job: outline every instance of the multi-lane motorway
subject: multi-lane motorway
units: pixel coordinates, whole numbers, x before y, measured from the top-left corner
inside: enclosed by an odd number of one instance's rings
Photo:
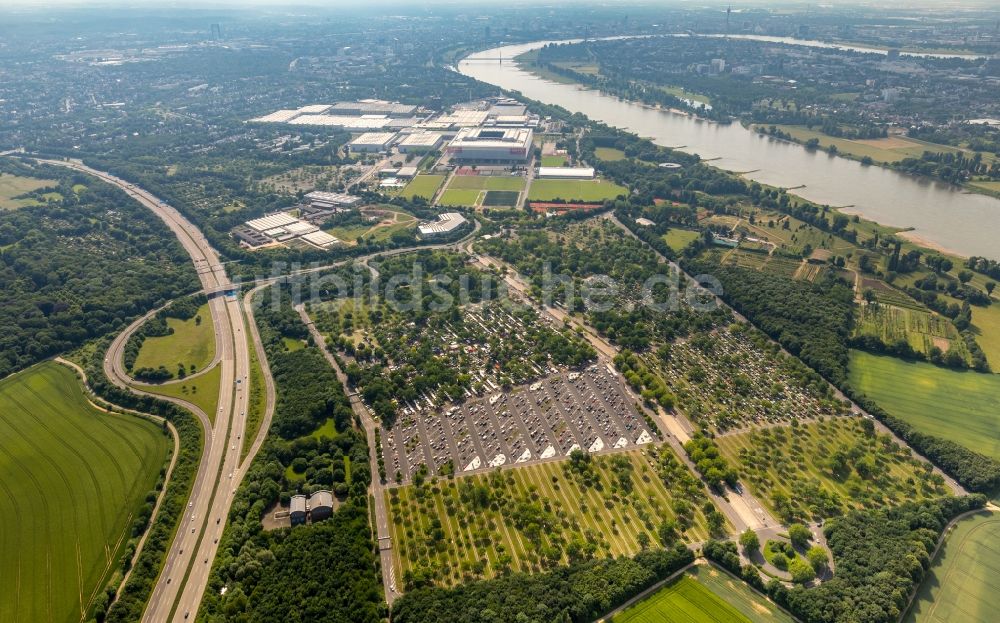
[[[209,304],[215,332],[218,363],[221,375],[217,413],[209,414],[184,401],[176,401],[195,413],[205,429],[204,449],[193,489],[183,518],[142,619],[149,622],[180,621],[194,617],[208,581],[209,573],[240,478],[247,472],[239,465],[249,399],[250,362],[248,341],[256,338],[247,334],[247,326],[239,297],[226,291],[233,286],[216,253],[199,229],[176,210],[150,193],[114,176],[72,161],[44,160],[49,164],[71,168],[97,177],[120,188],[160,217],[174,233],[191,258],[204,290],[218,294],[210,295]],[[105,371],[112,381],[135,391],[121,363],[122,350],[132,332],[126,329],[114,342],[105,362]],[[254,454],[248,453],[244,463],[249,464]],[[142,323],[138,321],[129,328],[133,330]],[[252,452],[261,446],[255,443]]]

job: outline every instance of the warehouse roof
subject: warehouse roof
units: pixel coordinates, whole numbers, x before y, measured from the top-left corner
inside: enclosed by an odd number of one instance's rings
[[[437,221],[421,224],[418,228],[419,233],[423,235],[429,235],[447,233],[455,230],[466,222],[465,217],[459,213],[454,212],[438,214]]]
[[[286,213],[276,213],[248,221],[247,220],[246,225],[255,230],[260,231],[264,231],[285,226],[298,221],[296,218]]]
[[[321,248],[325,249],[340,242],[340,239],[320,230],[305,234],[301,238],[307,242]]]
[[[540,167],[537,175],[541,178],[559,178],[582,179],[591,179],[595,177],[595,172],[594,168],[586,167]]]
[[[392,132],[367,132],[359,136],[350,142],[351,145],[377,145],[379,146],[389,144],[396,136],[396,134]]]

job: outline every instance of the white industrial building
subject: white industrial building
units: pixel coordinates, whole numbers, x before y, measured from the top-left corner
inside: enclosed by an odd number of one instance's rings
[[[396,138],[396,133],[390,132],[369,132],[361,135],[356,138],[349,143],[349,148],[351,152],[357,153],[361,152],[366,153],[387,152]]]
[[[383,115],[393,117],[406,117],[411,116],[415,113],[417,106],[379,100],[370,99],[354,102],[339,102],[329,107],[330,112],[334,114],[351,116],[358,115]]]
[[[540,167],[538,170],[538,178],[543,179],[592,179],[596,176],[594,168],[586,167]]]
[[[523,162],[531,155],[533,133],[531,129],[520,128],[516,129],[490,128],[462,128],[446,150],[454,162],[496,162],[500,163]]]
[[[238,238],[247,246],[252,248],[288,242],[294,240],[300,240],[320,249],[327,249],[339,243],[338,239],[320,230],[316,225],[283,212],[281,212],[250,220],[233,230],[234,236]]]
[[[425,153],[439,148],[443,141],[443,134],[436,132],[417,132],[408,135],[399,142],[398,147],[400,153]]]
[[[347,208],[351,208],[361,202],[361,198],[357,196],[344,193],[339,193],[320,191],[313,191],[303,196],[313,207],[324,208],[342,207]]]
[[[310,244],[324,250],[328,249],[340,243],[339,239],[321,230],[317,230],[303,235],[301,239]]]
[[[464,216],[456,212],[439,214],[436,221],[426,223],[418,225],[418,231],[421,236],[426,237],[431,237],[451,233],[466,223],[467,221]]]
[[[472,109],[459,109],[447,114],[443,115],[435,119],[435,123],[442,128],[459,128],[476,127],[482,125],[487,119],[489,115],[488,111]]]

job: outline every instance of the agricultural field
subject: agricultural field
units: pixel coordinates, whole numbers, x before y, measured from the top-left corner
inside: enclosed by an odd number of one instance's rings
[[[996,620],[997,612],[1000,608],[1000,593],[996,589],[996,577],[1000,570],[1000,515],[994,512],[982,511],[959,521],[948,535],[923,582],[910,609],[904,619],[905,623],[945,623],[956,621],[967,623],[988,623]]]
[[[954,348],[969,362],[971,356],[965,343],[952,322],[947,318],[926,310],[914,309],[879,303],[860,305],[854,335],[875,337],[888,346],[900,341],[905,341],[917,352],[927,355],[935,346],[945,353]]]
[[[196,315],[188,320],[170,317],[166,319],[167,326],[174,331],[170,335],[150,337],[144,339],[132,369],[150,368],[155,369],[162,366],[170,370],[176,370],[181,363],[187,370],[193,366],[196,371],[202,370],[211,363],[215,355],[214,326],[207,302],[199,308]]]
[[[977,307],[973,308],[972,328],[977,340],[994,372],[1000,374],[1000,302],[995,299],[989,307]]]
[[[125,552],[137,514],[155,485],[172,444],[159,426],[138,417],[102,413],[88,403],[73,371],[49,361],[0,381],[0,485],[0,612],[4,621],[46,621],[73,622],[83,620],[93,600],[119,568],[120,558]]]
[[[779,129],[788,133],[796,140],[804,143],[813,138],[818,139],[821,149],[835,144],[839,153],[860,159],[867,156],[880,163],[893,163],[909,157],[920,158],[925,151],[944,153],[949,152],[960,153],[959,149],[900,136],[862,140],[853,140],[828,136],[819,130],[811,130],[803,126],[779,125]]]
[[[595,150],[595,155],[598,159],[606,161],[613,161],[622,160],[626,158],[625,152],[616,148],[602,147],[597,147]]]
[[[720,260],[722,264],[749,268],[791,278],[798,274],[802,268],[802,261],[778,255],[772,255],[760,252],[751,252],[738,249],[733,250],[724,252]]]
[[[792,623],[794,619],[765,597],[753,591],[742,581],[737,580],[710,564],[698,564],[685,571],[681,576],[650,596],[609,619],[609,623]]]
[[[879,356],[860,351],[851,351],[849,370],[849,383],[870,397],[889,413],[906,421],[922,432],[944,438],[996,459],[1000,458],[1000,375],[947,369],[924,362],[909,362],[889,356]]]
[[[676,228],[672,228],[662,237],[669,247],[676,252],[680,252],[690,244],[700,237],[700,233],[696,231]]]
[[[692,476],[667,446],[650,446],[644,450],[542,463],[454,479],[425,479],[412,485],[390,488],[386,493],[396,556],[396,578],[406,586],[423,580],[448,587],[471,579],[492,577],[506,570],[530,572],[539,571],[576,558],[633,555],[646,544],[659,543],[659,530],[664,520],[676,520],[676,537],[692,543],[706,539],[709,531],[702,507],[707,499],[703,485]]]
[[[435,175],[419,174],[402,189],[400,195],[408,199],[412,199],[419,196],[431,200],[438,189],[445,180],[445,176],[441,175]]]
[[[791,426],[765,428],[745,433],[720,436],[716,440],[723,455],[740,470],[741,481],[785,523],[839,515],[850,508],[870,508],[945,495],[947,491],[942,478],[932,472],[930,465],[913,457],[909,448],[897,445],[889,436],[878,434],[865,426],[872,423],[859,417],[832,417],[805,424],[793,422]]]
[[[17,176],[0,172],[0,210],[10,210],[37,205],[38,201],[30,198],[24,199],[16,199],[15,197],[49,186],[55,185],[57,181]]]
[[[550,179],[537,179],[532,182],[529,192],[529,200],[538,201],[550,201],[556,199],[562,199],[568,201],[598,202],[615,198],[620,195],[629,194],[627,189],[611,182],[603,180],[572,180]]]
[[[221,379],[221,367],[217,365],[197,376],[156,385],[133,383],[135,387],[144,391],[160,395],[177,398],[188,401],[202,409],[206,414],[210,421],[214,421],[218,408],[218,397]]]

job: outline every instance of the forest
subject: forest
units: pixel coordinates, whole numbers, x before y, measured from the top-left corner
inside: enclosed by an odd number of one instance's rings
[[[473,621],[484,623],[588,623],[655,583],[694,561],[694,553],[681,543],[669,549],[652,549],[641,552],[633,558],[604,559],[581,562],[539,574],[529,575],[517,573],[447,589],[437,588],[422,588],[407,593],[393,605],[393,622],[398,623],[467,623]]]
[[[93,178],[56,168],[4,160],[0,165],[0,172],[30,177],[58,180],[52,191],[59,196],[46,203],[0,213],[0,285],[6,302],[0,308],[0,326],[6,328],[0,338],[0,378],[57,353],[68,351],[89,340],[119,330],[136,317],[168,300],[198,289],[198,283],[189,258],[163,223],[153,214],[120,191]]]
[[[333,371],[315,346],[289,352],[284,348],[282,336],[303,336],[305,329],[291,305],[287,286],[282,286],[279,306],[261,305],[256,315],[262,340],[275,379],[277,398],[271,432],[237,493],[202,606],[204,621],[287,621],[378,622],[385,608],[376,571],[375,549],[368,524],[368,486],[370,482],[368,450],[363,432],[355,427],[352,410]],[[338,493],[338,507],[331,520],[289,529],[264,530],[261,521],[267,509],[297,493],[332,488]],[[329,419],[334,421],[335,438],[309,436]],[[302,468],[307,477],[290,482],[286,475],[293,466]],[[349,477],[343,467],[350,464]]]

